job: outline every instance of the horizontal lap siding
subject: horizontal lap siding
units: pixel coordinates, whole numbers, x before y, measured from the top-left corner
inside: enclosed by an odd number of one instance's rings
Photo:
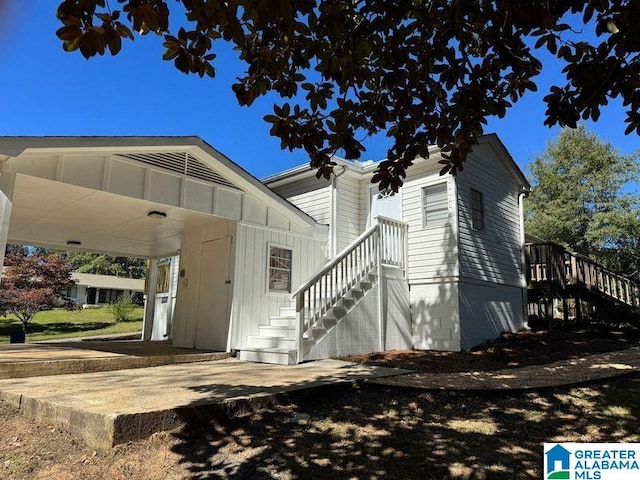
[[[402,188],[403,221],[409,225],[408,248],[409,283],[413,284],[429,282],[439,278],[449,278],[457,275],[457,245],[455,237],[454,192],[454,186],[450,176],[439,176],[439,166],[418,164],[408,169],[408,176]],[[422,189],[426,186],[440,183],[446,181],[448,198],[449,220],[446,225],[439,227],[423,228],[423,219]]]
[[[330,201],[331,189],[330,184],[327,180],[311,177],[298,180],[288,184],[271,188],[277,193],[283,197],[316,220],[319,224],[329,224],[331,219],[330,208]]]
[[[337,185],[337,252],[341,251],[361,234],[365,230],[364,226],[366,215],[366,204],[362,207],[361,200],[361,183],[359,178],[350,176],[345,174],[338,178]]]
[[[520,224],[518,198],[520,186],[488,144],[480,144],[469,157],[462,172],[456,177],[458,188],[460,276],[502,284],[519,286],[521,281],[521,261]],[[471,196],[469,191],[473,188],[483,194],[485,230],[481,231],[473,230],[471,222]]]

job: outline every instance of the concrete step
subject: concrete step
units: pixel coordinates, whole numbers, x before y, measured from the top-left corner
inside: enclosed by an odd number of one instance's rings
[[[257,336],[249,336],[247,340],[247,346],[251,347],[260,348],[280,348],[295,349],[295,343],[296,343],[294,338],[275,337]]]
[[[279,316],[277,317],[270,317],[270,325],[273,326],[291,327],[295,327],[296,319],[295,317],[289,317]]]
[[[286,365],[294,365],[296,362],[296,350],[292,350],[285,348],[259,348],[246,346],[241,348],[238,357],[240,360],[252,362]]]
[[[274,326],[270,325],[268,326],[259,326],[259,336],[264,337],[276,337],[295,338],[295,326]]]

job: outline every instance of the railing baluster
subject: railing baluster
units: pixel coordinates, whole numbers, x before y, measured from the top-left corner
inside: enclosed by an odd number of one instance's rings
[[[378,217],[377,223],[344,250],[315,276],[294,292],[298,322],[297,330],[298,346],[298,361],[303,361],[306,353],[303,349],[303,337],[341,297],[357,284],[374,268],[380,269],[382,264],[401,267],[406,270],[408,225],[402,222]]]

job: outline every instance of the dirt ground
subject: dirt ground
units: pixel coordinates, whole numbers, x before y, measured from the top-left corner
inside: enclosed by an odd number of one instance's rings
[[[320,397],[302,399],[236,418],[195,423],[173,431],[156,434],[146,440],[117,447],[107,454],[92,452],[65,432],[23,417],[13,408],[0,402],[0,478],[5,479],[270,479],[437,479],[454,478],[477,479],[533,479],[542,477],[542,442],[566,441],[640,442],[640,376],[636,375],[599,384],[537,392],[513,394],[506,392],[467,394],[452,392],[428,393],[370,385],[359,385],[329,392]],[[576,355],[623,348],[638,341],[614,334],[603,341],[586,332],[584,335],[538,334],[503,339],[480,351],[450,355],[425,355],[421,352],[397,352],[384,357],[385,362],[398,362],[407,367],[438,365],[445,371],[449,363],[459,363],[458,368],[485,366],[504,367],[559,360],[557,349],[564,345],[568,350],[563,355]]]

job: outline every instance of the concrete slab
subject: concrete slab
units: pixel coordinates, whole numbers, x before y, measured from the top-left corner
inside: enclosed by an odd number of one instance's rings
[[[107,450],[117,444],[146,437],[155,432],[175,428],[192,419],[225,413],[233,413],[278,399],[288,394],[379,377],[409,373],[405,370],[369,366],[334,360],[325,360],[290,366],[249,363],[233,359],[110,372],[67,375],[63,377],[40,377],[0,380],[0,398],[13,405],[26,415],[66,429],[94,449]]]
[[[178,363],[185,363],[215,360],[226,357],[224,353],[190,349],[182,349],[174,347],[168,342],[147,342],[137,340],[133,341],[86,341],[50,342],[0,345],[0,379],[67,374],[74,373],[101,372],[122,369],[139,368]]]

